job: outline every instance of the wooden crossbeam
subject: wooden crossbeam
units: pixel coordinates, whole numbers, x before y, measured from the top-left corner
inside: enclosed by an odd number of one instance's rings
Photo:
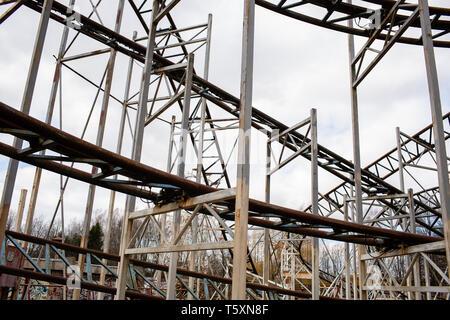
[[[194,197],[189,198],[183,201],[174,202],[163,205],[137,211],[130,213],[129,218],[131,220],[140,218],[152,215],[157,215],[165,213],[182,209],[191,209],[200,204],[208,203],[212,203],[231,199],[235,198],[236,192],[236,188],[229,188],[231,189],[222,190]]]

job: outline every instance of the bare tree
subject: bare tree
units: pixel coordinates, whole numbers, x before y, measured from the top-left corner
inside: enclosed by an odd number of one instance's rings
[[[6,230],[16,231],[14,229],[14,227],[16,219],[16,212],[13,210],[12,209],[9,213],[7,220],[6,226]]]

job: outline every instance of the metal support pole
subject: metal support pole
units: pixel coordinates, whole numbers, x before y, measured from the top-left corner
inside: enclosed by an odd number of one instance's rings
[[[96,145],[101,147],[103,143],[104,133],[106,124],[106,120],[109,104],[116,57],[117,52],[113,47],[110,51],[110,55],[107,68],[107,72],[101,110],[97,132]],[[81,240],[80,247],[85,248],[87,247],[93,209],[96,187],[94,184],[89,185],[86,207],[83,225],[83,234]],[[116,21],[114,31],[119,34],[123,13],[125,0],[120,0],[118,5]],[[78,265],[82,275],[84,271],[85,255],[81,254],[78,257]],[[80,297],[80,289],[75,289],[73,293],[73,300],[78,300]],[[97,173],[98,169],[94,165],[91,171],[93,175]]]
[[[430,104],[433,123],[434,142],[435,142],[437,166],[441,206],[442,221],[444,229],[445,242],[446,248],[447,266],[450,266],[450,196],[449,177],[447,161],[447,157],[442,118],[442,112],[436,63],[435,59],[430,18],[428,4],[426,0],[418,0],[422,34],[422,38],[430,99]]]
[[[27,193],[27,189],[22,189],[21,191],[18,208],[17,212],[15,228],[14,229],[15,231],[20,233],[21,232],[21,228],[23,215],[26,198]]]
[[[404,194],[405,192],[404,175],[404,167],[402,154],[401,147],[401,139],[400,128],[396,126],[396,132],[397,150],[399,170],[399,177],[400,189]],[[402,224],[403,231],[407,232],[408,227],[407,224],[407,217],[405,217],[401,220]],[[406,266],[410,264],[411,263],[411,259],[409,256],[405,256],[398,259],[404,259],[404,265]],[[409,275],[407,278],[407,286],[411,286],[411,278]],[[411,299],[412,297],[412,293],[408,291],[408,298]],[[405,204],[405,199],[402,199],[402,203]]]
[[[15,2],[15,3],[0,15],[0,24],[1,24],[5,21],[14,13],[24,4],[26,0],[17,0],[11,2]],[[5,4],[4,2],[3,4]]]
[[[29,114],[30,109],[38,72],[41,57],[47,30],[53,0],[46,0],[44,3],[32,54],[31,60],[20,111],[26,114]],[[18,160],[10,159],[5,179],[0,205],[0,245],[3,241],[8,217],[18,168]],[[14,138],[13,147],[21,150],[23,143],[22,139]]]
[[[397,151],[398,159],[399,173],[399,177],[400,189],[403,193],[405,192],[404,177],[404,168],[402,155],[401,146],[401,141],[400,128],[398,127],[396,127],[396,131]]]
[[[70,29],[67,24],[64,28],[60,43],[57,61],[55,68],[46,116],[46,123],[51,125],[58,89],[62,90],[61,84],[62,60],[64,57],[66,50],[68,35]],[[36,167],[28,209],[26,222],[24,230],[25,234],[31,234],[31,231],[40,184],[42,172],[42,168]],[[65,242],[63,205],[62,198],[64,190],[60,188],[61,214],[62,237],[62,241]],[[71,0],[69,3],[69,8],[73,9],[76,0]],[[60,127],[62,123],[62,112],[60,112]],[[45,149],[40,152],[40,155],[45,155],[46,151]],[[63,295],[64,301],[66,298],[66,290],[64,290]],[[64,270],[62,275],[66,276],[66,271]],[[25,250],[29,243],[25,243]],[[61,104],[59,108],[63,108]],[[60,90],[60,96],[62,93]],[[62,179],[61,175],[60,179]]]
[[[184,177],[185,172],[185,164],[187,148],[187,138],[189,127],[189,121],[190,105],[193,73],[194,55],[189,53],[186,70],[185,83],[184,100],[182,116],[182,131],[180,137],[178,159],[177,172],[177,176]],[[176,300],[176,271],[178,259],[178,252],[172,252],[170,256],[170,260],[168,272],[167,300]],[[181,219],[181,210],[177,210],[174,214],[173,219],[173,234],[174,238],[179,232]]]
[[[154,18],[158,15],[159,9],[159,2],[154,0],[153,4],[150,27],[151,26],[147,43],[147,47],[140,92],[139,102],[136,120],[132,153],[132,160],[140,161],[141,157],[144,134],[145,121],[147,114],[147,106],[151,73],[153,62],[153,56],[155,45],[155,38],[157,25],[154,21]],[[129,214],[134,211],[136,198],[133,196],[128,195],[126,198],[125,211],[121,242],[120,255],[120,259],[118,275],[119,277],[116,284],[117,289],[116,300],[121,300],[125,299],[126,286],[128,273],[128,256],[124,253],[128,247],[131,237],[133,223],[128,218]]]
[[[252,102],[253,70],[253,54],[254,44],[255,0],[245,0],[244,13],[241,76],[240,111],[239,124],[239,135],[237,173],[235,210],[235,230],[233,260],[232,289],[232,300],[244,300],[246,296],[246,279],[248,223],[249,188],[250,168],[250,149]]]
[[[415,211],[414,207],[413,190],[408,188],[409,215],[410,217],[410,232],[412,233],[416,233],[416,226]],[[421,286],[420,279],[420,268],[419,261],[415,261],[413,269],[414,285],[415,287],[419,287]],[[415,296],[416,300],[421,300],[421,293],[420,291],[416,291]]]
[[[313,108],[311,111],[311,180],[311,192],[312,214],[318,215],[318,155],[317,127],[317,111]],[[320,295],[320,288],[319,265],[320,258],[319,245],[319,239],[314,237],[312,240],[312,300],[318,300]]]
[[[357,89],[353,84],[353,82],[356,78],[356,68],[352,62],[355,56],[354,39],[353,35],[349,33],[348,38],[349,55],[350,75],[351,99],[352,121],[353,152],[354,164],[354,180],[355,192],[356,222],[363,225],[363,209],[362,200],[361,177],[360,146],[359,129],[358,110]],[[365,248],[362,244],[358,246],[359,262],[359,276],[360,296],[361,300],[367,300],[367,292],[363,290],[366,274],[365,262],[359,258],[365,254]],[[352,19],[348,19],[348,26],[353,27]],[[352,0],[348,0],[349,4]]]
[[[122,108],[121,118],[119,126],[119,131],[116,150],[116,154],[121,154],[123,141],[124,131],[127,116],[127,112],[129,95],[134,62],[134,58],[130,58],[128,68],[127,77],[125,86],[124,101]],[[114,211],[115,200],[116,192],[111,190],[106,225],[106,231],[104,239],[104,245],[103,252],[109,253],[110,245],[112,222]],[[104,286],[106,274],[106,269],[101,267],[100,280],[100,284]],[[97,298],[99,300],[103,300],[104,296],[104,292],[99,292]],[[137,36],[137,32],[135,30],[133,33],[133,40],[135,40]],[[103,263],[106,264],[107,263],[106,259],[103,259]],[[113,179],[117,179],[117,175],[115,175]]]

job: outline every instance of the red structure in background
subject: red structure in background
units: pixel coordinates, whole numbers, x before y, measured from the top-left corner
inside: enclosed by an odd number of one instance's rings
[[[24,257],[16,247],[12,246],[6,246],[5,258],[5,262],[6,266],[18,268],[22,268],[24,261]],[[13,275],[4,274],[0,274],[0,289],[1,299],[6,299],[11,288],[14,292],[17,288],[18,282],[18,277]]]

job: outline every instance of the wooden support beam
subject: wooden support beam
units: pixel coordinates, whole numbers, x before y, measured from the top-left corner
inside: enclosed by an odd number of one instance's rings
[[[198,205],[206,203],[212,203],[232,199],[236,196],[236,188],[230,188],[230,189],[222,190],[194,197],[189,198],[183,201],[169,203],[161,206],[157,206],[153,208],[145,209],[133,212],[129,216],[130,220],[136,219],[144,217],[151,215],[157,215],[173,211],[182,209],[186,210],[194,208]]]

